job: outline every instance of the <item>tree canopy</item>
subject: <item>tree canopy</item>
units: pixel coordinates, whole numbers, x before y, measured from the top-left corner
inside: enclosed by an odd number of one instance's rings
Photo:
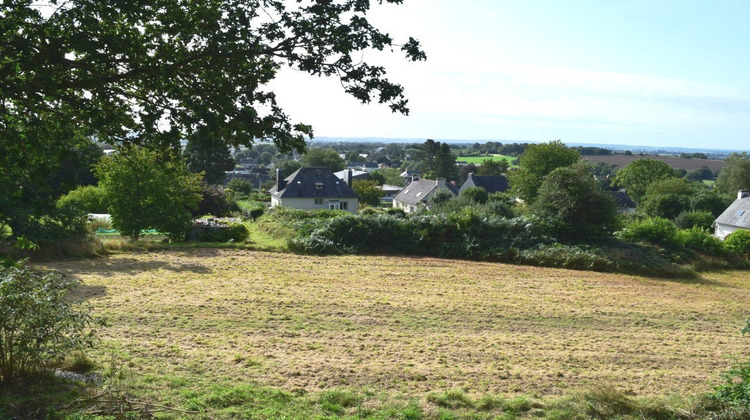
[[[349,0],[336,2],[265,0],[220,0],[209,2],[182,2],[174,0],[136,0],[125,2],[71,0],[40,5],[29,0],[5,2],[0,9],[0,83],[3,93],[0,115],[3,134],[55,129],[58,125],[90,128],[102,141],[121,142],[144,140],[173,144],[201,128],[232,145],[249,144],[258,139],[271,140],[283,150],[304,149],[304,137],[312,134],[311,126],[292,122],[277,103],[274,93],[266,87],[283,65],[316,76],[331,76],[339,78],[344,90],[362,103],[377,101],[400,113],[409,114],[402,86],[387,79],[385,68],[361,60],[365,51],[401,49],[409,60],[425,60],[425,55],[414,37],[400,43],[371,24],[367,15],[371,8],[371,1]],[[387,3],[401,4],[403,0],[380,0]]]
[[[736,195],[738,190],[745,189],[750,189],[750,155],[744,152],[740,154],[734,153],[727,158],[727,163],[726,167],[722,169],[718,176],[716,183],[716,188],[721,192],[725,194]]]
[[[48,209],[54,197],[45,191],[45,183],[76,144],[76,134],[110,144],[145,144],[156,147],[173,146],[197,132],[230,146],[247,145],[257,141],[271,141],[283,152],[305,149],[305,140],[313,134],[312,126],[291,120],[277,102],[274,92],[268,86],[283,66],[315,76],[337,77],[345,92],[363,103],[375,102],[389,106],[393,112],[409,114],[403,86],[389,80],[385,68],[368,60],[367,52],[400,49],[409,60],[422,60],[426,57],[415,38],[397,40],[369,23],[370,0],[315,1],[253,0],[224,0],[193,2],[170,0],[137,0],[122,2],[79,0],[39,2],[20,0],[3,2],[0,8],[0,174],[0,220],[12,226],[15,236],[29,230],[28,221]],[[404,0],[381,0],[377,3],[401,4]]]
[[[221,184],[226,177],[226,172],[231,170],[235,167],[235,162],[231,155],[229,148],[220,140],[205,135],[204,130],[199,130],[190,138],[184,151],[184,156],[186,160],[188,169],[194,173],[203,173],[203,177],[205,182],[211,185]]]
[[[512,190],[522,199],[528,202],[533,202],[537,196],[538,190],[542,183],[544,177],[554,170],[558,168],[572,165],[580,159],[580,153],[575,149],[568,148],[565,144],[558,140],[547,143],[528,145],[520,159],[519,169],[510,173],[510,179]]]
[[[320,167],[326,167],[333,172],[337,172],[343,170],[346,166],[345,160],[341,158],[336,150],[325,148],[310,148],[303,156],[301,160],[302,166],[309,167],[313,166]]]
[[[640,203],[646,193],[647,189],[652,183],[669,178],[675,177],[675,173],[669,165],[661,161],[650,159],[640,159],[630,163],[618,171],[615,180],[617,185],[626,188],[628,193],[636,202]]]
[[[538,191],[538,195],[532,207],[533,213],[543,217],[548,217],[563,223],[558,232],[563,238],[578,239],[601,237],[611,234],[618,226],[619,220],[613,198],[599,188],[588,166],[583,164],[557,168],[545,177]]]

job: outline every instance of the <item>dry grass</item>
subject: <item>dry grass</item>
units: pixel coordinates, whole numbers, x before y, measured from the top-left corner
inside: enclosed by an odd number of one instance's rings
[[[422,398],[430,392],[460,389],[477,396],[485,393],[553,396],[608,384],[638,396],[704,392],[719,373],[732,363],[728,356],[746,354],[749,345],[739,332],[750,307],[750,277],[744,272],[713,273],[691,281],[658,280],[629,276],[426,258],[344,256],[324,257],[225,249],[177,249],[154,253],[113,255],[103,259],[52,263],[47,266],[81,277],[86,284],[77,292],[109,319],[110,326],[103,334],[104,344],[95,357],[104,361],[115,350],[136,374],[151,379],[153,387],[169,388],[180,377],[181,384],[240,383],[252,382],[289,390],[314,391],[333,388],[375,389]]]

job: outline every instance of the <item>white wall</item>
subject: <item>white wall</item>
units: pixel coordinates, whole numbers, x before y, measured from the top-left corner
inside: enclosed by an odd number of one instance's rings
[[[715,234],[718,238],[723,240],[730,234],[738,230],[741,230],[742,228],[734,226],[722,224],[717,223],[715,229]]]
[[[329,201],[339,201],[340,203],[347,202],[347,211],[351,213],[356,214],[358,210],[358,199],[354,198],[339,199],[331,198],[324,198],[322,206],[315,204],[315,199],[311,198],[284,198],[280,199],[272,195],[271,207],[282,206],[304,210],[314,210],[329,209]]]

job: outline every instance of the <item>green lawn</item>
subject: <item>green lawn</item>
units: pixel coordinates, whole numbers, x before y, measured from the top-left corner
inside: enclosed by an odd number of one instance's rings
[[[464,161],[468,163],[472,163],[478,165],[485,160],[491,160],[495,161],[506,160],[511,167],[517,167],[517,165],[514,165],[513,162],[517,157],[495,154],[497,155],[473,156],[458,156],[456,161]]]

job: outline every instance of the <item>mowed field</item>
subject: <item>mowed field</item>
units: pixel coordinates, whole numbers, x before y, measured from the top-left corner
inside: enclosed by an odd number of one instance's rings
[[[102,364],[115,357],[135,376],[143,379],[158,397],[177,404],[187,391],[216,384],[257,384],[299,393],[331,389],[370,389],[420,398],[430,392],[461,389],[470,394],[553,396],[609,385],[634,395],[649,396],[706,392],[732,361],[730,356],[746,356],[749,343],[739,332],[750,312],[750,276],[745,272],[710,273],[697,280],[674,281],[619,275],[428,258],[361,256],[324,257],[238,250],[188,249],[136,254],[120,254],[101,259],[55,262],[46,266],[84,279],[76,295],[87,300],[110,322],[93,357]]]
[[[462,161],[468,163],[472,163],[476,165],[480,165],[484,160],[498,161],[506,160],[511,167],[518,166],[513,164],[513,161],[515,161],[516,157],[504,155],[494,154],[496,155],[474,156],[462,156],[456,157],[457,161]]]
[[[689,172],[694,171],[703,166],[707,167],[713,171],[717,171],[723,169],[726,165],[726,161],[722,160],[698,159],[689,159],[671,156],[645,155],[644,156],[636,155],[628,156],[624,155],[592,156],[587,155],[581,157],[593,163],[602,162],[615,164],[621,168],[634,161],[642,159],[646,159],[659,160],[666,163],[674,169],[683,169]]]

